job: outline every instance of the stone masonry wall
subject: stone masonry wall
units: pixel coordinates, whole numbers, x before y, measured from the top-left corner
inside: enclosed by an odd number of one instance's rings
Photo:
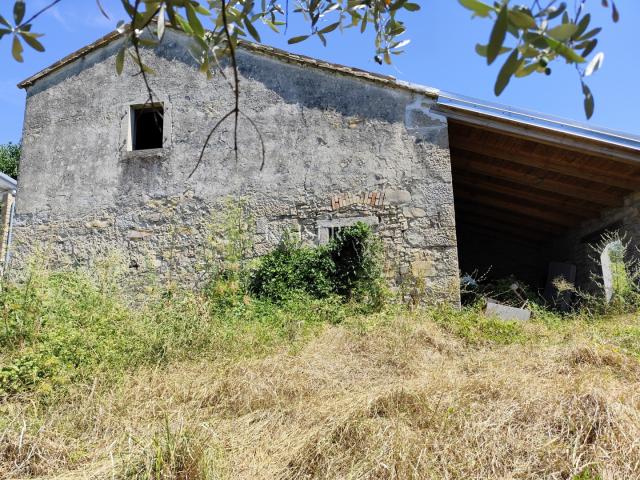
[[[603,234],[617,232],[629,243],[630,253],[637,256],[640,248],[640,193],[636,193],[626,197],[623,208],[615,208],[604,211],[599,218],[585,222],[580,227],[556,242],[555,249],[557,258],[576,265],[576,283],[579,288],[592,292],[601,290],[592,280],[594,274],[599,278],[602,274],[602,266],[599,259],[599,252],[594,251],[594,247],[601,246]]]
[[[170,30],[157,51],[144,51],[144,59],[158,74],[150,77],[155,101],[164,103],[164,149],[128,151],[129,106],[146,102],[146,89],[131,65],[120,78],[114,73],[118,40],[37,82],[28,89],[12,265],[17,272],[35,249],[43,250],[56,264],[85,265],[117,249],[127,255],[132,279],[149,275],[174,278],[186,285],[197,283],[202,274],[209,225],[213,213],[222,211],[226,198],[246,198],[256,220],[255,255],[261,255],[276,246],[285,227],[299,232],[305,243],[324,243],[332,230],[361,220],[371,224],[384,241],[390,284],[399,285],[403,280],[419,278],[434,295],[457,301],[458,268],[449,151],[446,119],[431,112],[432,101],[427,96],[278,60],[256,52],[240,51],[241,107],[259,129],[265,148],[264,169],[259,135],[248,121],[240,119],[238,161],[233,154],[232,120],[223,124],[207,145],[201,166],[190,177],[210,128],[232,107],[232,96],[223,77],[208,80],[194,68],[184,37]]]

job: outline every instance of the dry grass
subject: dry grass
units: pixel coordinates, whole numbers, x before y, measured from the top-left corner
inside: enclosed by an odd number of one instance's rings
[[[333,325],[296,352],[281,351],[263,358],[224,363],[181,363],[162,369],[137,371],[115,387],[96,385],[76,390],[70,399],[45,406],[27,400],[0,405],[4,425],[0,425],[0,477],[5,478],[44,477],[59,478],[302,479],[316,478],[347,479],[533,478],[640,479],[640,367],[637,359],[614,348],[573,337],[561,342],[521,343],[506,346],[469,344],[427,319],[399,317],[372,328]]]

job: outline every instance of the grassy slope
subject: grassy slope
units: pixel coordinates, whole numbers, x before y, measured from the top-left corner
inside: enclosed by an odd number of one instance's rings
[[[635,316],[590,319],[564,319],[542,314],[529,324],[511,324],[482,318],[476,312],[439,309],[410,312],[399,309],[363,315],[335,304],[297,300],[282,309],[245,299],[235,293],[233,286],[221,286],[210,296],[179,295],[137,308],[123,306],[113,292],[79,277],[44,277],[34,280],[31,294],[19,289],[3,297],[5,322],[47,318],[32,329],[22,326],[22,344],[1,354],[0,365],[11,365],[26,354],[57,365],[55,372],[24,392],[0,399],[0,478],[50,477],[55,478],[373,478],[640,478],[640,324]]]

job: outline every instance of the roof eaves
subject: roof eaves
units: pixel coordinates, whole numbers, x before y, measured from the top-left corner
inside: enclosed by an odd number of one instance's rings
[[[307,56],[291,53],[277,48],[246,41],[240,41],[240,46],[245,50],[272,57],[287,62],[316,68],[357,78],[391,87],[410,91],[426,95],[436,99],[438,90],[397,80],[392,76],[386,76],[360,69],[320,60]],[[23,89],[33,85],[37,81],[73,62],[123,36],[128,31],[128,27],[114,31],[61,59],[48,67],[19,83],[18,87]]]
[[[480,126],[500,128],[504,124],[504,130],[514,133],[520,132],[526,136],[540,140],[549,139],[555,136],[557,143],[602,155],[610,155],[622,160],[627,160],[635,163],[640,162],[640,137],[633,135],[593,126],[586,124],[492,103],[440,91],[436,104],[436,109],[449,118],[474,123]]]
[[[98,49],[123,36],[127,29],[122,30],[115,30],[90,44],[66,56],[42,70],[17,84],[18,88],[23,89],[33,85],[37,81],[60,69],[78,59]]]

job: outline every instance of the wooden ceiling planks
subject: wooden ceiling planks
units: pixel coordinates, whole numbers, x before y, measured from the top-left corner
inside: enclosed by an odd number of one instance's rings
[[[640,189],[640,161],[637,165],[546,144],[451,120],[449,120],[449,133],[456,214],[458,224],[468,223],[475,230],[486,227],[518,238],[518,229],[522,229],[524,236],[538,242],[541,236],[557,236],[587,219],[596,217],[606,208],[622,206],[626,195]]]
[[[566,196],[533,188],[522,188],[522,186],[508,181],[494,178],[484,175],[468,175],[463,172],[456,175],[456,183],[454,186],[454,194],[457,189],[464,189],[478,192],[493,193],[501,193],[520,200],[533,203],[532,204],[537,206],[552,207],[552,209],[570,213],[581,217],[590,218],[598,215],[600,211],[600,205]]]

